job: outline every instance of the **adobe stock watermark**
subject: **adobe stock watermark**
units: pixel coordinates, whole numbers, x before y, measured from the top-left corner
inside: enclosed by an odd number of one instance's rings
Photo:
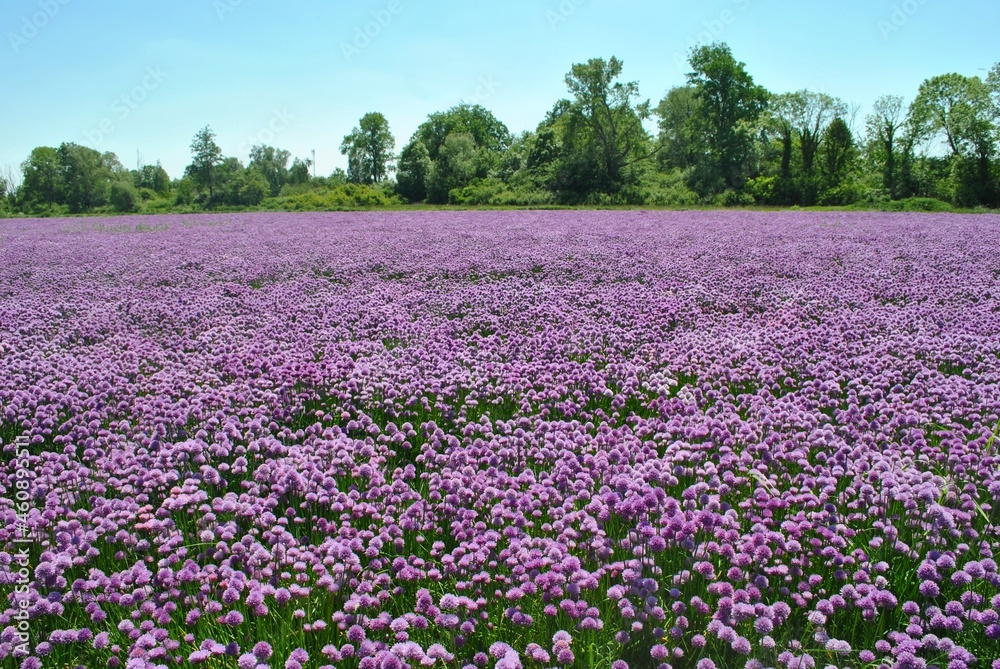
[[[353,58],[359,55],[376,39],[380,36],[383,32],[404,9],[401,0],[389,0],[386,6],[382,9],[371,12],[372,20],[361,26],[356,27],[352,41],[348,42],[341,42],[340,47],[342,53],[347,62],[351,62]]]
[[[213,0],[213,7],[220,21],[224,21],[227,14],[234,12],[238,7],[242,5],[244,0]]]
[[[498,89],[502,88],[502,83],[496,80],[493,75],[479,77],[478,84],[472,94],[471,100],[465,100],[474,104],[482,104],[489,100]]]
[[[566,23],[587,0],[562,0],[555,9],[550,9],[546,11],[546,18],[549,24],[551,30],[556,31],[562,24]]]
[[[8,40],[15,54],[19,53],[21,48],[25,46],[41,32],[60,12],[63,6],[70,4],[71,0],[40,0],[37,4],[39,10],[29,15],[25,15],[22,19],[20,30],[16,32],[8,32]]]
[[[923,6],[927,4],[928,0],[904,0],[902,3],[892,5],[892,12],[888,19],[880,19],[877,26],[885,42],[889,41],[892,35],[902,29]]]
[[[271,118],[258,131],[247,137],[246,141],[241,145],[240,149],[241,155],[249,155],[252,148],[258,145],[271,145],[275,138],[289,127],[290,127],[295,118],[285,107],[281,109],[274,109]]]
[[[96,149],[107,136],[114,132],[118,125],[128,119],[133,112],[166,80],[169,74],[158,67],[147,67],[145,74],[140,83],[114,100],[110,107],[111,115],[102,119],[94,128],[84,131],[84,135],[88,143]]]
[[[700,45],[707,45],[720,40],[728,27],[736,23],[740,15],[750,8],[753,0],[730,0],[732,7],[723,9],[716,17],[703,22],[703,30],[688,37],[687,41],[689,50],[694,49]],[[687,56],[678,52],[674,52],[673,57],[676,66],[679,72],[684,73],[688,72],[690,68]]]
[[[31,488],[35,475],[31,468],[28,449],[29,441],[27,436],[19,436],[14,445],[14,467],[13,492],[15,515],[15,526],[13,562],[10,566],[14,586],[13,599],[14,611],[11,625],[14,629],[13,649],[12,656],[17,657],[26,657],[30,654],[31,644],[31,624],[28,611],[30,604],[29,595],[31,576],[33,569],[29,550],[33,540],[28,522],[33,506]]]

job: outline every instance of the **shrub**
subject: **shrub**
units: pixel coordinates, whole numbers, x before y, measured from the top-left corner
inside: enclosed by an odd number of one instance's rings
[[[746,192],[754,199],[755,203],[765,205],[773,205],[781,203],[782,185],[778,176],[760,176],[749,180],[746,185]]]
[[[697,205],[699,201],[698,195],[688,187],[688,173],[678,170],[670,172],[653,174],[648,181],[644,183],[641,193],[642,204],[669,207]]]
[[[739,192],[731,189],[727,189],[713,198],[712,204],[716,206],[727,207],[739,207],[750,206],[754,204],[754,197],[750,193],[744,192]]]
[[[507,188],[506,184],[495,178],[475,179],[469,184],[463,187],[452,189],[449,193],[448,199],[450,204],[465,205],[486,205],[493,204],[493,200],[501,196]]]
[[[238,194],[238,204],[246,206],[258,206],[267,196],[269,192],[269,186],[265,180],[257,174],[253,174],[247,178],[245,182],[239,187]]]
[[[140,207],[141,200],[139,192],[132,183],[121,181],[115,181],[110,185],[109,201],[114,210],[123,213],[130,213],[138,211]]]
[[[191,180],[186,178],[179,181],[176,188],[175,203],[178,206],[188,206],[194,203],[197,193],[197,189],[196,184]]]
[[[914,197],[886,203],[883,207],[884,211],[899,212],[951,212],[955,209],[948,203],[934,198],[922,197]]]
[[[330,187],[325,186],[306,190],[298,187],[294,190],[283,190],[283,195],[265,200],[262,204],[266,207],[286,211],[324,211],[354,209],[364,209],[403,204],[402,199],[381,187],[347,183]]]

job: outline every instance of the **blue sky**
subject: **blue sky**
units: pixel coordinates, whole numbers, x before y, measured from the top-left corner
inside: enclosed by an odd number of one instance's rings
[[[1000,60],[1000,4],[992,0],[741,0],[613,2],[609,0],[327,0],[176,0],[169,2],[146,0],[4,0],[0,8],[0,92],[0,165],[19,165],[34,146],[73,141],[116,152],[127,166],[161,160],[171,176],[179,176],[189,161],[189,141],[200,127],[211,124],[224,153],[246,160],[250,145],[263,141],[305,157],[315,148],[319,174],[347,164],[339,152],[340,142],[366,111],[384,112],[401,148],[425,116],[463,101],[483,103],[515,132],[533,128],[556,99],[565,96],[564,76],[574,62],[615,55],[625,62],[624,78],[639,81],[643,96],[658,101],[670,87],[684,83],[683,61],[692,45],[715,40],[727,41],[758,82],[775,92],[805,88],[824,91],[861,105],[863,114],[878,95],[892,93],[911,99],[924,78],[953,71],[973,76]]]

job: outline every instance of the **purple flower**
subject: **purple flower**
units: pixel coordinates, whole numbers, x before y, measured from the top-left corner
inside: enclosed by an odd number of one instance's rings
[[[919,590],[922,595],[929,598],[936,598],[940,593],[940,589],[936,582],[925,580],[919,585]]]
[[[194,664],[199,664],[204,662],[211,658],[212,656],[211,652],[204,650],[198,650],[191,653],[188,657],[188,661]]]
[[[741,655],[746,655],[750,653],[752,648],[749,640],[743,637],[738,637],[731,644],[733,651]]]

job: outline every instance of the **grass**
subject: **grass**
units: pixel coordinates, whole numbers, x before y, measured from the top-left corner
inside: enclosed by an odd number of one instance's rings
[[[727,207],[709,204],[701,205],[564,205],[554,204],[532,205],[436,205],[423,203],[376,206],[335,206],[312,209],[297,209],[291,212],[287,208],[275,207],[238,207],[220,206],[211,208],[179,207],[164,211],[159,209],[129,213],[123,213],[105,209],[83,213],[65,213],[28,215],[19,213],[6,218],[102,218],[117,217],[236,213],[270,212],[275,213],[301,213],[362,212],[383,211],[390,212],[423,211],[458,212],[471,211],[745,211],[768,212],[881,212],[987,214],[998,212],[982,207],[966,208],[947,206],[928,206],[907,205],[905,200],[891,203],[874,205],[817,206],[790,206],[762,205]]]

